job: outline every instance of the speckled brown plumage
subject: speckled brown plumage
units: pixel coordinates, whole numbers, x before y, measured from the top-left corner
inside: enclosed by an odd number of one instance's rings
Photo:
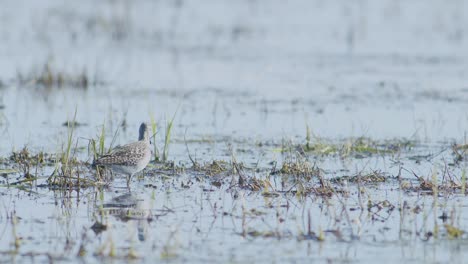
[[[148,143],[143,141],[134,142],[120,147],[118,147],[111,151],[111,153],[102,156],[96,160],[95,164],[103,166],[110,165],[132,166],[136,166],[140,160],[144,158],[147,148]]]
[[[146,167],[150,160],[151,156],[151,152],[149,136],[148,127],[145,123],[141,123],[139,131],[139,141],[127,144],[123,146],[117,147],[108,154],[102,156],[95,160],[94,165],[99,166],[108,167],[117,173],[125,174],[128,175],[128,182],[132,175],[142,170]]]

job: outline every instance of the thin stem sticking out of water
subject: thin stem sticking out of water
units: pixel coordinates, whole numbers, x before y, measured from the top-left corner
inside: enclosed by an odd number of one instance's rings
[[[169,146],[170,142],[172,128],[173,126],[173,122],[175,118],[177,111],[172,118],[167,124],[166,129],[165,140],[163,152],[163,159],[162,157],[163,162],[166,162],[167,160],[169,150]]]

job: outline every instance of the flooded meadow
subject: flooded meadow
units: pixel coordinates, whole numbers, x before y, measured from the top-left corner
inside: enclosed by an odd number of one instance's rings
[[[237,0],[184,0],[26,1],[0,0],[0,263],[128,263],[180,262],[199,263],[376,263],[464,263],[468,255],[467,175],[468,85],[468,5],[463,1],[407,1]],[[132,177],[127,187],[126,177],[106,168],[93,166],[94,160],[138,139],[140,123],[147,122],[151,133],[151,160],[146,168]]]

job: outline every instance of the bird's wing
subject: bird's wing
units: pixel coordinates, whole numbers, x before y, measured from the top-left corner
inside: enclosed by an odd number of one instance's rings
[[[96,165],[105,165],[109,164],[116,165],[125,165],[129,164],[136,163],[136,161],[141,159],[145,154],[145,146],[140,142],[134,142],[114,149],[108,154],[104,155],[97,159]]]

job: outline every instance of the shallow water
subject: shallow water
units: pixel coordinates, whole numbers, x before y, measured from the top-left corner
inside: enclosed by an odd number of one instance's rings
[[[464,262],[466,235],[450,239],[444,223],[466,231],[468,222],[464,213],[466,199],[459,191],[441,192],[436,205],[428,192],[405,188],[395,177],[401,173],[403,185],[420,186],[414,174],[430,180],[433,174],[443,183],[449,175],[459,184],[466,166],[464,162],[455,162],[451,144],[464,144],[468,119],[465,109],[468,102],[466,32],[468,6],[461,1],[447,3],[439,1],[319,1],[203,1],[81,1],[70,3],[52,0],[37,2],[1,1],[0,16],[0,157],[4,158],[0,170],[18,169],[7,157],[26,146],[32,152],[60,153],[66,141],[67,129],[63,124],[75,116],[80,125],[74,131],[74,140],[79,148],[76,155],[81,161],[92,162],[88,147],[89,139],[98,137],[104,124],[107,147],[121,144],[136,140],[138,123],[155,118],[159,131],[154,141],[162,152],[165,124],[175,116],[168,158],[186,169],[175,173],[150,166],[145,172],[145,178],[133,179],[129,201],[112,201],[128,192],[124,179],[118,176],[106,187],[93,187],[72,191],[55,191],[40,186],[55,169],[49,165],[38,170],[39,180],[30,187],[0,187],[0,260],[23,262],[53,260],[78,261],[81,244],[86,251],[85,261],[126,261],[129,255],[150,263],[155,259],[194,262],[303,262],[313,260],[324,262]],[[351,182],[337,183],[333,187],[348,193],[327,198],[312,194],[303,197],[295,194],[298,187],[284,175],[269,175],[276,161],[276,167],[299,155],[296,150],[281,152],[283,145],[305,144],[308,126],[314,142],[323,141],[339,145],[356,138],[365,137],[380,142],[409,140],[412,146],[395,152],[366,155],[321,155],[315,152],[306,153],[305,159],[319,167],[325,180],[379,172],[387,177],[386,182],[361,186]],[[232,161],[232,156],[247,167],[247,179],[266,179],[272,184],[255,191],[232,185],[238,180],[236,172],[214,176],[190,169],[189,153],[200,165],[217,160]],[[69,84],[47,87],[36,83],[46,65],[67,78],[85,75],[89,83],[86,88]],[[394,208],[385,207],[376,213],[368,210],[368,203],[389,202]],[[10,173],[2,179],[3,186],[23,179],[21,173]],[[309,218],[311,231],[323,235],[324,241],[302,236],[308,229]],[[96,234],[91,228],[96,221],[106,225],[108,229]],[[424,238],[435,226],[440,228],[440,238]],[[95,171],[86,168],[83,178],[95,179]],[[16,236],[19,240],[18,252],[10,255]],[[314,178],[305,185],[316,188],[318,179]],[[443,213],[450,215],[443,221]]]

